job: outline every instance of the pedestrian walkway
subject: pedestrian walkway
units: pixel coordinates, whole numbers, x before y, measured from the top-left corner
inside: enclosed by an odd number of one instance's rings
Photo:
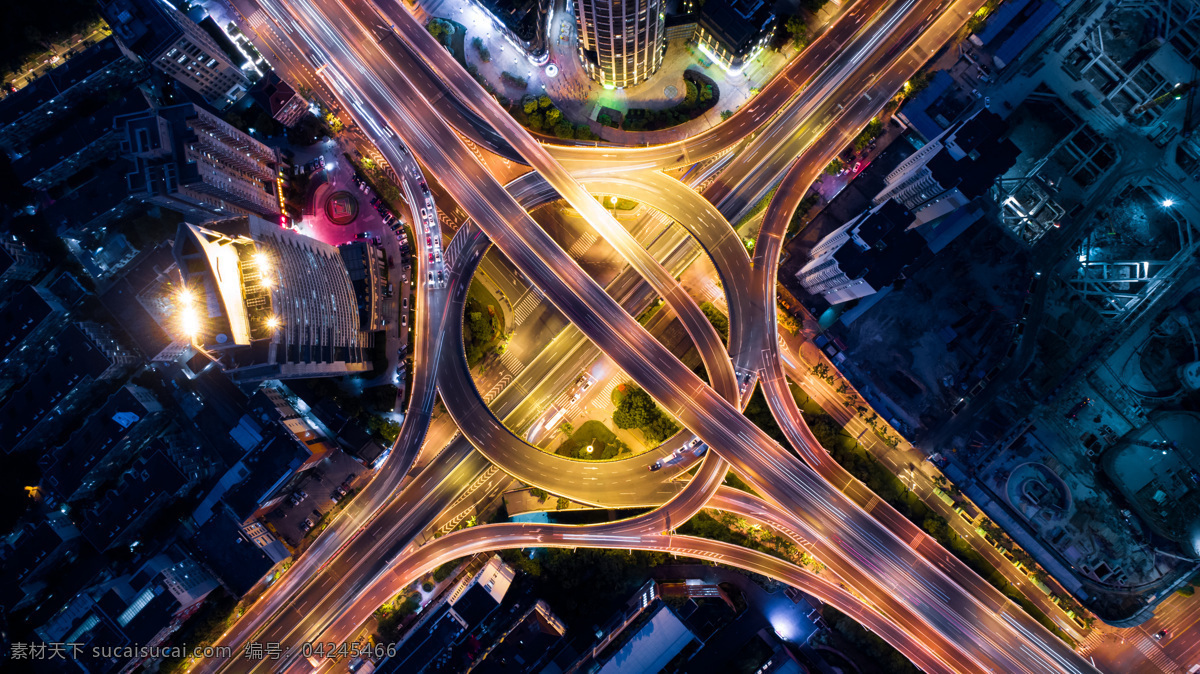
[[[513,327],[521,325],[540,303],[542,299],[541,294],[531,287],[529,291],[519,300],[513,311]]]
[[[585,231],[572,245],[567,252],[573,258],[579,258],[598,240],[598,234],[593,231]]]
[[[448,247],[444,253],[445,264],[447,268],[453,270],[459,253],[461,252],[465,245],[467,236],[456,236],[452,238]]]
[[[526,366],[512,351],[506,351],[500,358],[502,366],[511,373],[514,377],[520,374]]]
[[[1172,674],[1183,671],[1181,667],[1165,654],[1161,647],[1150,638],[1144,635],[1134,637],[1135,645],[1139,651],[1145,655],[1148,659],[1165,672]]]
[[[614,376],[609,381],[606,386],[602,389],[601,394],[595,398],[600,401],[597,405],[609,404],[612,398],[612,392],[616,387],[626,383],[626,379]]]

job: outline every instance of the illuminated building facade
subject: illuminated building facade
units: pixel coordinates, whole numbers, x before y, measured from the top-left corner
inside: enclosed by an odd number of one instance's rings
[[[282,162],[276,150],[258,141],[194,104],[184,104],[116,117],[113,125],[122,136],[121,149],[136,166],[127,177],[130,194],[138,199],[180,212],[191,222],[202,222],[251,213],[274,221],[280,212],[278,172]]]
[[[180,224],[174,250],[184,288],[181,298],[180,327],[237,381],[249,382],[276,379],[343,375],[371,370],[371,333],[364,329],[352,283],[337,248],[249,215],[204,225]]]
[[[116,35],[123,50],[132,58],[149,64],[199,93],[213,106],[223,109],[240,99],[250,85],[247,76],[213,38],[193,20],[169,4],[155,0],[107,0],[100,3],[102,12]]]
[[[576,0],[576,15],[581,57],[586,70],[592,78],[607,87],[622,88],[639,84],[655,73],[662,64],[666,40],[664,5],[662,0]]]

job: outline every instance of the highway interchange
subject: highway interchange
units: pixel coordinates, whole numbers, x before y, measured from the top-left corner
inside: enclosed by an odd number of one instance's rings
[[[387,599],[437,565],[472,553],[505,548],[586,546],[661,550],[720,561],[778,578],[828,602],[883,636],[925,671],[1086,672],[1091,666],[836,465],[808,430],[787,389],[776,338],[774,280],[784,233],[800,198],[825,165],[983,2],[976,0],[860,0],[849,5],[797,59],[729,120],[686,141],[635,148],[549,144],[530,137],[433,39],[407,6],[386,0],[239,0],[235,4],[266,51],[299,63],[353,118],[399,175],[408,204],[424,204],[414,168],[433,175],[471,219],[457,231],[445,284],[418,283],[415,364],[411,401],[396,446],[365,491],[220,641],[236,647],[250,640],[292,643],[345,640]],[[649,454],[581,469],[577,462],[537,450],[521,438],[546,404],[602,351],[689,430]],[[476,389],[462,352],[462,304],[475,269],[493,245],[571,322],[518,377],[487,405]],[[508,475],[578,502],[604,507],[654,507],[632,519],[592,526],[484,524],[429,541],[421,534],[467,491],[491,484],[491,463]],[[776,558],[709,540],[672,535],[671,530],[705,507],[720,508],[776,528],[824,563],[853,592]],[[529,215],[530,210],[562,198],[575,207],[630,265],[606,288],[597,285]],[[726,291],[731,323],[728,350],[675,278],[699,253],[709,255]],[[660,238],[644,248],[591,194],[623,195],[671,215],[691,235]],[[696,344],[713,386],[698,378],[654,337],[665,317],[643,328],[632,317],[663,296]],[[753,388],[740,385],[744,374],[760,379],[770,407],[797,453],[779,445],[740,414]],[[438,393],[461,432],[418,471],[414,471]],[[203,660],[193,668],[207,671],[324,671],[337,665],[332,660],[313,663],[295,654],[282,662]],[[751,259],[730,225],[778,183]],[[645,466],[678,448],[694,432],[712,448],[693,477],[686,464],[652,473]],[[463,139],[535,168],[507,186],[496,181]],[[702,193],[661,170],[715,159]],[[730,466],[764,498],[719,487]],[[429,254],[417,235],[420,261]],[[407,220],[421,222],[416,206]]]

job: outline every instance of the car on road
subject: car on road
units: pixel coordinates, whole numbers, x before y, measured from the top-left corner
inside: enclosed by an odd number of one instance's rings
[[[435,282],[434,272],[429,270],[428,275],[428,285],[433,286]]]
[[[409,298],[405,297],[402,300],[402,309],[407,311],[408,307],[408,299]]]
[[[403,327],[407,327],[407,313],[405,313],[401,315],[401,324]]]
[[[656,471],[661,469],[663,464],[662,460],[660,459],[649,465],[648,470],[651,472]]]
[[[1168,637],[1170,632],[1166,629],[1163,629],[1158,632],[1154,634],[1154,640],[1160,641]]]

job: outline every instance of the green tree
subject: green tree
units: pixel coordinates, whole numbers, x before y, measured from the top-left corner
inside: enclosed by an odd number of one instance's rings
[[[690,108],[696,104],[698,96],[698,91],[696,86],[691,80],[685,80],[685,95],[683,105]]]
[[[555,107],[551,107],[545,111],[545,124],[548,126],[556,126],[562,118],[562,114],[560,110]]]
[[[657,444],[664,441],[672,436],[680,430],[680,426],[674,422],[671,418],[659,412],[656,417],[642,429],[647,442],[653,444]]]
[[[447,26],[440,19],[432,19],[427,25],[428,32],[439,42],[445,44],[448,34]]]
[[[844,164],[840,158],[834,158],[825,169],[824,172],[828,175],[836,175],[844,168]]]
[[[569,504],[569,500],[563,497],[559,497],[557,501],[556,510],[564,510],[568,508]]]
[[[326,124],[332,133],[335,134],[339,133],[343,130],[344,126],[340,118],[332,113],[327,113],[324,118]]]
[[[883,128],[882,122],[877,119],[872,119],[862,131],[857,136],[853,144],[856,151],[861,151],[867,147],[872,141],[882,134]]]
[[[528,115],[528,124],[530,129],[534,131],[542,131],[544,127],[544,118],[541,112],[535,112]]]
[[[786,20],[785,27],[791,40],[798,50],[804,49],[810,42],[810,37],[807,23],[798,15],[792,15]]]
[[[653,420],[656,409],[656,405],[651,397],[640,387],[633,385],[625,385],[628,389],[623,395],[613,415],[614,424],[621,429],[641,428],[649,424]]]
[[[552,107],[552,101],[548,95],[542,94],[544,95],[539,96],[537,100],[540,108],[544,109]]]
[[[722,121],[726,120],[733,116],[733,112],[729,110],[721,111],[721,117]]]
[[[555,125],[553,130],[555,135],[559,138],[564,139],[573,139],[575,135],[575,131],[574,126],[570,123],[565,121],[561,121],[556,125]]]

